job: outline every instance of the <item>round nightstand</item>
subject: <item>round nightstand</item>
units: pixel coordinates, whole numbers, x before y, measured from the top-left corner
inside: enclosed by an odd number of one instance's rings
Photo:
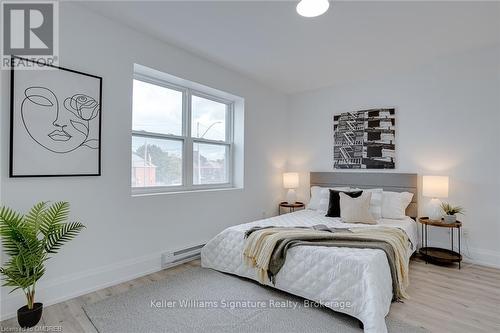
[[[444,264],[458,262],[459,270],[461,267],[462,256],[461,253],[461,234],[460,229],[463,224],[459,221],[452,223],[446,223],[442,220],[434,220],[424,217],[417,219],[422,226],[421,245],[419,252],[425,260],[426,262],[446,263]],[[451,249],[446,249],[428,246],[428,226],[431,226],[451,229]],[[455,251],[454,244],[454,229],[457,229],[458,237],[458,252]]]
[[[302,209],[305,208],[305,204],[301,202],[296,202],[292,204],[290,204],[287,202],[281,202],[279,205],[279,215],[281,215],[281,209],[284,208],[288,208],[290,213],[293,212],[294,212],[298,209]]]

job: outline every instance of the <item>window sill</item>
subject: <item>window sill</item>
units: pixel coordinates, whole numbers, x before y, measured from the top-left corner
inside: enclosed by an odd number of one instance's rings
[[[195,189],[177,190],[166,190],[162,189],[154,190],[155,189],[148,190],[144,190],[136,191],[132,188],[132,197],[144,197],[148,196],[169,195],[177,195],[194,193],[213,192],[234,191],[243,190],[243,187],[239,187],[229,186],[231,187],[209,188],[199,188]]]

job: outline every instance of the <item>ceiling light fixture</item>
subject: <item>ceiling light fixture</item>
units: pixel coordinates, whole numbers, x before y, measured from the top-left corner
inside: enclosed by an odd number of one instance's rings
[[[298,14],[305,17],[314,17],[319,16],[323,14],[328,10],[329,6],[329,0],[302,0],[297,4],[296,9]]]

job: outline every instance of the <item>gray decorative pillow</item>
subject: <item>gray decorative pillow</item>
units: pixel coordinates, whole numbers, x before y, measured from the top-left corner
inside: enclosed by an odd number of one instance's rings
[[[375,224],[377,223],[370,212],[370,204],[372,193],[364,191],[358,198],[353,198],[343,193],[340,193],[340,213],[342,221],[346,223],[354,223]]]

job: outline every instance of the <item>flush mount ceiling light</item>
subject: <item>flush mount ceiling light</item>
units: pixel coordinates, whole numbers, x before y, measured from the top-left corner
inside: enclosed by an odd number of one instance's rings
[[[324,14],[328,10],[329,6],[329,0],[301,0],[297,5],[296,9],[298,14],[305,17],[315,17]]]

